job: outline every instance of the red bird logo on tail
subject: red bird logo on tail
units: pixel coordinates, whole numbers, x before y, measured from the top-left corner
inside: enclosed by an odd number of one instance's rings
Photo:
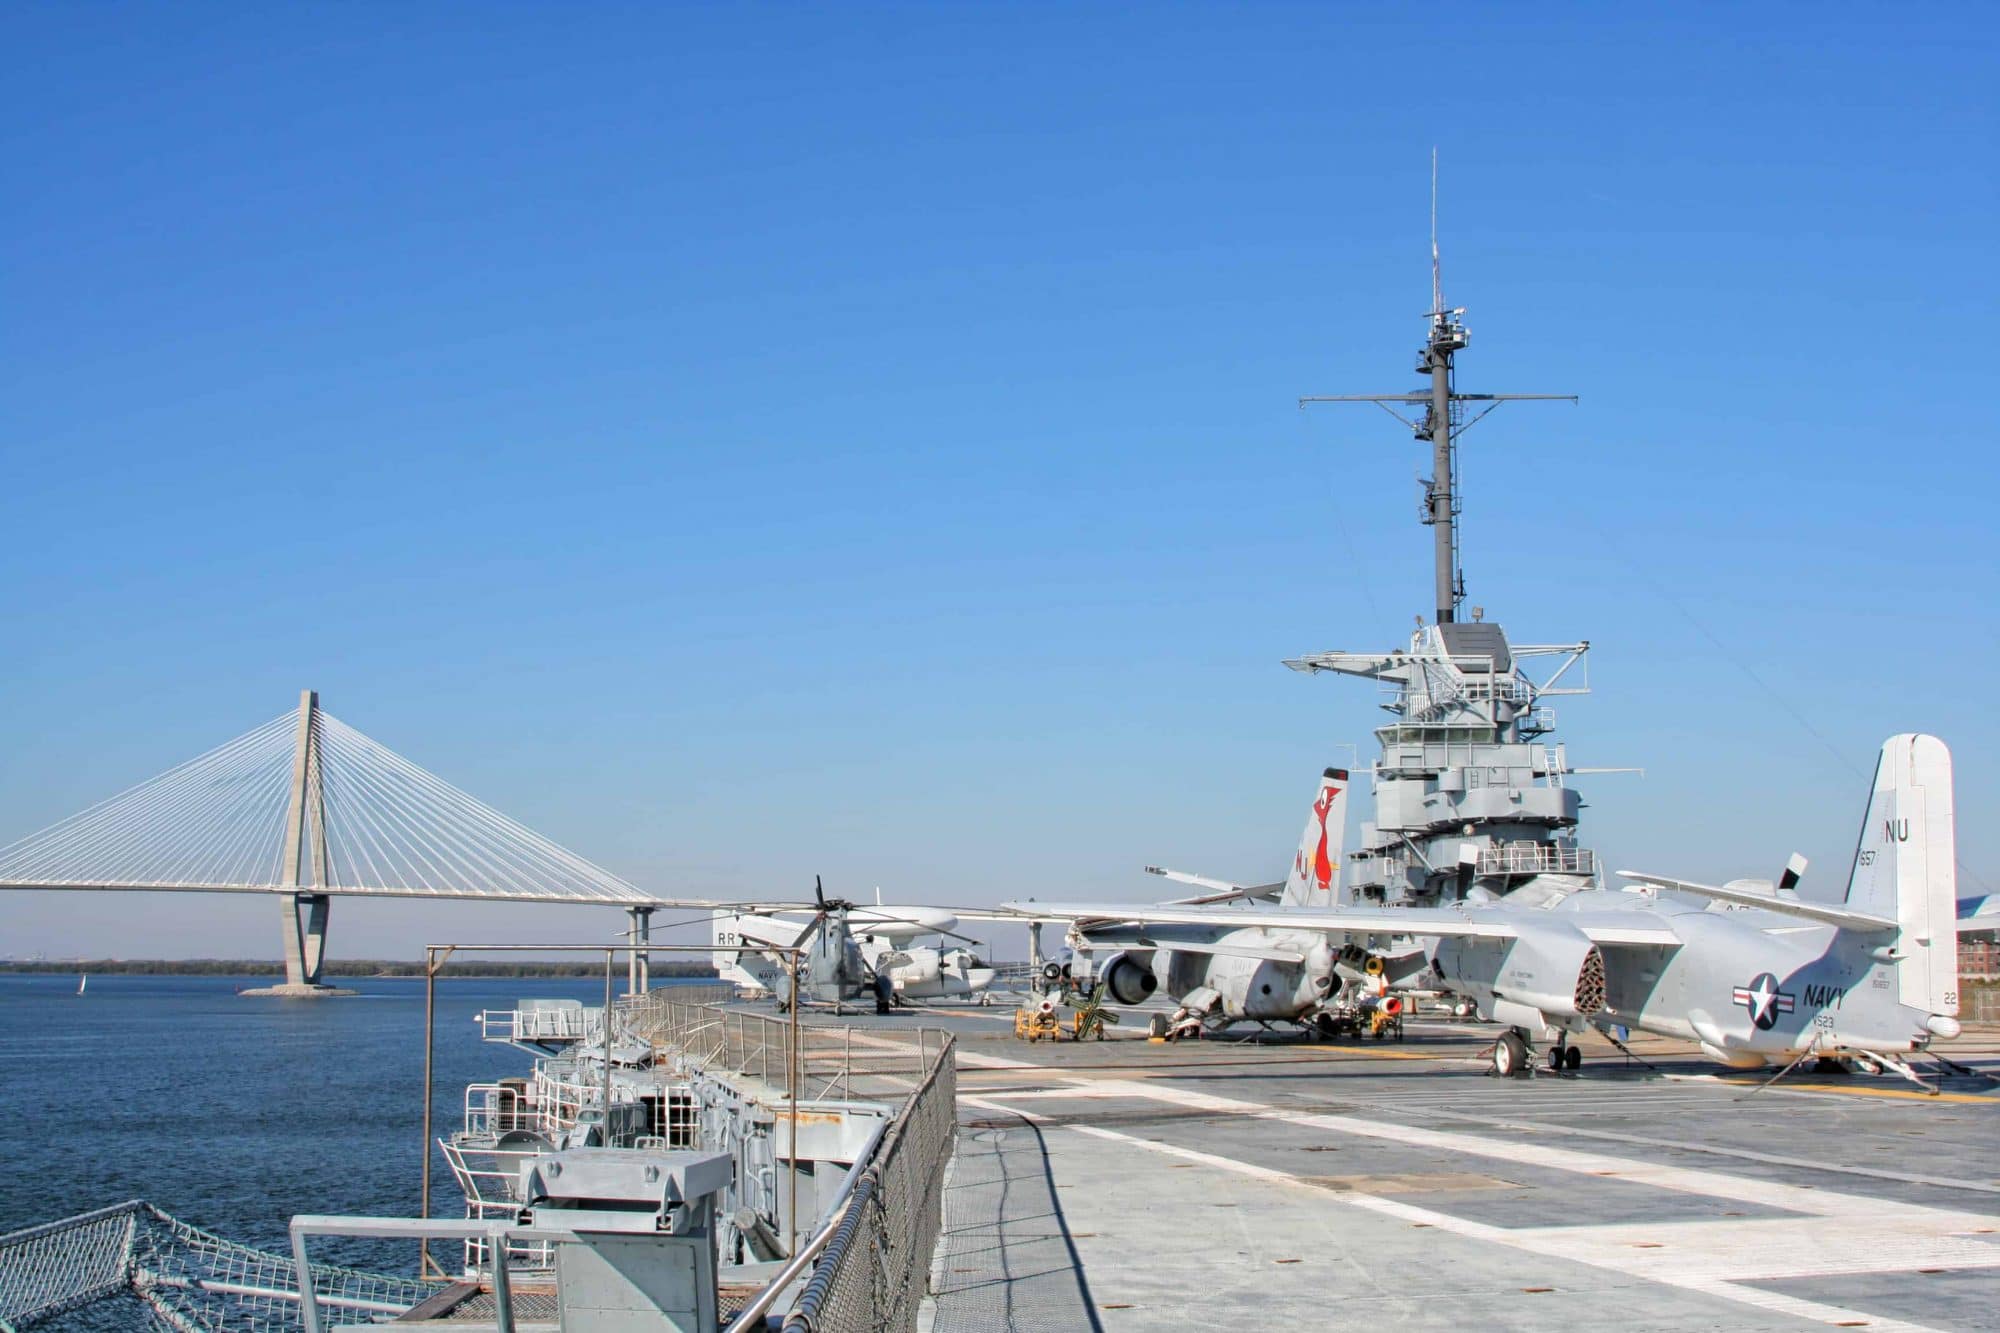
[[[1319,837],[1313,867],[1313,874],[1320,888],[1325,890],[1330,886],[1334,871],[1329,857],[1327,819],[1333,804],[1341,789],[1329,783],[1323,789],[1313,808],[1320,827]]]

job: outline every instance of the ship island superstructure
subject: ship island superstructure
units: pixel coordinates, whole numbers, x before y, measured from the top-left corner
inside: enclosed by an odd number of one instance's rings
[[[1583,801],[1566,780],[1572,769],[1564,746],[1552,739],[1557,720],[1549,699],[1586,694],[1588,641],[1517,646],[1477,607],[1464,619],[1465,587],[1460,557],[1457,455],[1461,435],[1501,404],[1514,401],[1576,401],[1572,395],[1464,393],[1454,384],[1455,357],[1470,341],[1461,309],[1444,302],[1433,227],[1433,282],[1428,334],[1415,366],[1425,385],[1405,393],[1308,396],[1299,403],[1370,402],[1398,417],[1431,449],[1432,476],[1424,480],[1420,520],[1433,531],[1435,608],[1432,622],[1420,622],[1405,648],[1384,652],[1321,651],[1285,662],[1305,673],[1329,672],[1374,680],[1385,691],[1381,706],[1395,719],[1374,730],[1381,752],[1373,767],[1375,808],[1346,867],[1344,894],[1352,901],[1423,906],[1486,895],[1572,892],[1599,882],[1598,860],[1576,835]]]

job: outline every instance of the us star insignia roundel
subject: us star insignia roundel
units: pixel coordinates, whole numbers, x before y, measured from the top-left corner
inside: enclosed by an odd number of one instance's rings
[[[1755,1026],[1762,1031],[1775,1027],[1779,1014],[1794,1012],[1795,996],[1780,989],[1774,974],[1767,972],[1757,976],[1748,985],[1734,988],[1732,995],[1733,1002],[1746,1008]]]

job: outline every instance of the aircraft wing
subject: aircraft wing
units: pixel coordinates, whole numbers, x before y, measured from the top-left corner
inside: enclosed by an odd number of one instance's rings
[[[1301,950],[1228,943],[1149,938],[1143,928],[1114,928],[1105,932],[1093,932],[1086,935],[1082,943],[1093,951],[1118,949],[1167,950],[1172,952],[1243,958],[1296,965],[1304,961],[1305,955]]]
[[[1715,886],[1630,871],[1619,871],[1619,877],[1649,885],[1725,902],[1758,908],[1862,933],[1887,933],[1901,928],[1896,920],[1824,903],[1779,897],[1762,892]]]
[[[1267,900],[1275,897],[1284,887],[1284,881],[1248,886],[1172,869],[1147,865],[1146,872],[1177,882],[1209,890],[1206,894],[1172,901],[1176,905],[1198,906],[1247,899]]]
[[[1957,932],[1962,933],[1985,931],[2000,931],[2000,895],[1988,895],[1978,898],[1959,899],[1957,903]]]
[[[1366,935],[1450,935],[1507,938],[1519,933],[1503,918],[1495,913],[1444,908],[1361,908],[1327,909],[1270,907],[1207,907],[1190,905],[1102,903],[1064,904],[1036,902],[1004,905],[1046,920],[1141,925],[1163,924],[1297,930]],[[1176,940],[1158,946],[1177,949],[1184,946]]]
[[[1061,919],[1041,909],[1041,905],[1032,901],[1005,904],[993,909],[949,908],[962,920],[971,921],[1028,923],[1045,922]]]
[[[1594,920],[1588,914],[1485,907],[1400,908],[1204,907],[1173,904],[1062,904],[1037,902],[1004,905],[1046,920],[1076,922],[1085,933],[1104,933],[1091,927],[1182,925],[1303,931],[1352,936],[1450,936],[1507,939],[1521,935],[1520,925],[1543,920],[1568,926],[1599,944],[1678,946],[1682,940],[1669,926],[1646,923],[1631,912]],[[1180,941],[1160,941],[1155,947],[1199,951]]]
[[[1169,880],[1216,892],[1232,893],[1241,891],[1243,887],[1232,882],[1168,868],[1148,865],[1144,869],[1146,873],[1160,876]]]

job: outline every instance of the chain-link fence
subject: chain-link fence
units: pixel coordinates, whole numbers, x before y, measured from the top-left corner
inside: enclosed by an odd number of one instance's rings
[[[292,1333],[301,1327],[294,1259],[234,1243],[175,1219],[146,1203],[133,1201],[0,1237],[0,1333],[13,1333],[101,1302],[115,1316],[99,1326],[166,1329],[178,1333],[227,1329],[234,1333]],[[328,1265],[314,1265],[312,1278],[321,1304],[363,1323],[400,1314],[437,1290],[440,1284]],[[118,1296],[138,1298],[120,1304]]]
[[[799,1300],[782,1327],[786,1333],[910,1333],[927,1288],[939,1227],[944,1174],[956,1139],[955,1045],[947,1038],[920,1084],[894,1120],[833,1227],[834,1232]]]
[[[889,1027],[859,1031],[838,1021],[839,1015],[801,1015],[799,1021],[733,1006],[734,988],[677,986],[628,997],[618,1003],[614,1031],[708,1073],[753,1078],[780,1099],[789,1097],[795,1068],[801,1099],[900,1099],[928,1072],[949,1038],[938,1029]]]

